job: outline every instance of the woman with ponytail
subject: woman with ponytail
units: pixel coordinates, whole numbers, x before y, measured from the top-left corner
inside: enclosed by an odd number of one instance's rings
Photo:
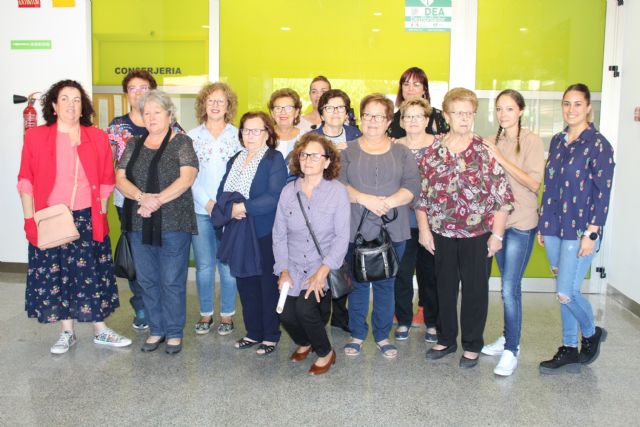
[[[538,195],[544,171],[544,147],[541,138],[520,125],[525,106],[524,97],[517,91],[508,89],[501,92],[496,99],[495,107],[499,127],[495,136],[483,141],[493,156],[505,171],[514,196],[514,209],[508,218],[503,240],[502,249],[496,253],[496,259],[502,278],[502,296],[504,307],[504,334],[496,341],[483,347],[482,354],[502,356],[494,371],[495,375],[508,376],[516,369],[522,320],[521,281],[531,254],[538,223],[537,206]]]

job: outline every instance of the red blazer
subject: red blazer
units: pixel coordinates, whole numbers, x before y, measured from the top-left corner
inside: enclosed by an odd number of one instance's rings
[[[78,147],[79,158],[91,187],[92,202],[91,207],[93,234],[93,240],[102,241],[109,231],[108,223],[106,214],[101,214],[100,185],[113,185],[115,181],[112,156],[107,134],[103,131],[95,127],[81,126],[81,143]],[[33,187],[34,203],[34,210],[38,211],[48,206],[47,201],[53,187],[56,176],[56,147],[57,123],[50,126],[44,125],[29,129],[26,134],[23,147],[18,180],[23,179],[30,181]]]

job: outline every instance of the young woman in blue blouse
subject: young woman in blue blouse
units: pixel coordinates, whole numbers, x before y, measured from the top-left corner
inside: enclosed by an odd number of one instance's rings
[[[540,364],[540,373],[555,373],[563,371],[579,372],[582,364],[591,364],[598,356],[600,343],[606,339],[606,330],[595,325],[591,304],[581,293],[581,284],[589,268],[594,254],[599,248],[607,215],[614,169],[613,151],[611,145],[590,121],[592,110],[589,87],[580,83],[569,86],[563,96],[562,104],[563,116],[568,128],[552,137],[545,172],[545,186],[540,214],[538,242],[545,248],[552,271],[556,277],[558,299],[561,305],[563,343],[553,358]],[[582,335],[580,351],[578,353],[578,328]]]

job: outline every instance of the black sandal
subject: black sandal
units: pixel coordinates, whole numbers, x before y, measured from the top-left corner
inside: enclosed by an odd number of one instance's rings
[[[262,342],[256,351],[257,354],[262,356],[267,355],[275,351],[277,344],[272,345],[268,345],[263,343]]]
[[[253,346],[259,343],[257,342],[259,341],[252,341],[245,338],[241,338],[240,340],[236,341],[235,346],[236,349],[245,349]]]

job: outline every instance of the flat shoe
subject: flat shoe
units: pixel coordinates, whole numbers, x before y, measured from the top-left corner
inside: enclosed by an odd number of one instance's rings
[[[329,361],[326,365],[322,366],[319,366],[314,363],[310,368],[308,372],[310,374],[308,375],[313,375],[315,376],[324,374],[330,370],[331,366],[335,364],[336,360],[336,355],[335,351],[332,350],[332,355]]]
[[[313,350],[310,346],[306,351],[302,352],[296,352],[292,353],[289,359],[294,362],[299,362],[305,360],[308,356]]]
[[[463,355],[462,356],[459,363],[459,367],[462,368],[467,369],[475,367],[478,364],[479,356],[474,359],[472,359],[468,358]]]
[[[253,346],[258,344],[258,342],[256,341],[252,341],[245,338],[241,338],[240,340],[236,341],[235,346],[236,349],[245,349]]]
[[[261,343],[256,351],[257,354],[261,356],[267,355],[275,351],[277,344],[272,345],[268,345],[263,343]]]
[[[397,357],[397,347],[391,344],[387,344],[383,345],[376,344],[382,355],[384,357],[388,359],[393,359]],[[395,353],[392,352],[395,350]]]
[[[170,345],[172,344],[167,344],[165,347],[165,352],[168,354],[176,354],[182,351],[182,342],[178,343],[180,344]]]
[[[426,359],[431,360],[436,360],[440,359],[449,354],[454,353],[457,351],[457,344],[454,344],[440,350],[437,350],[433,348],[429,349],[426,354]]]
[[[195,327],[195,333],[199,335],[209,334],[211,326],[213,323],[213,318],[212,318],[207,322],[196,322]]]
[[[142,353],[143,352],[152,352],[158,349],[161,343],[165,342],[165,337],[163,336],[157,341],[153,343],[151,343],[145,342],[141,348]]]
[[[349,342],[351,343],[347,343],[344,347],[345,353],[348,356],[357,356],[360,354],[362,345],[361,343]],[[348,349],[353,350],[353,352],[347,352]]]

